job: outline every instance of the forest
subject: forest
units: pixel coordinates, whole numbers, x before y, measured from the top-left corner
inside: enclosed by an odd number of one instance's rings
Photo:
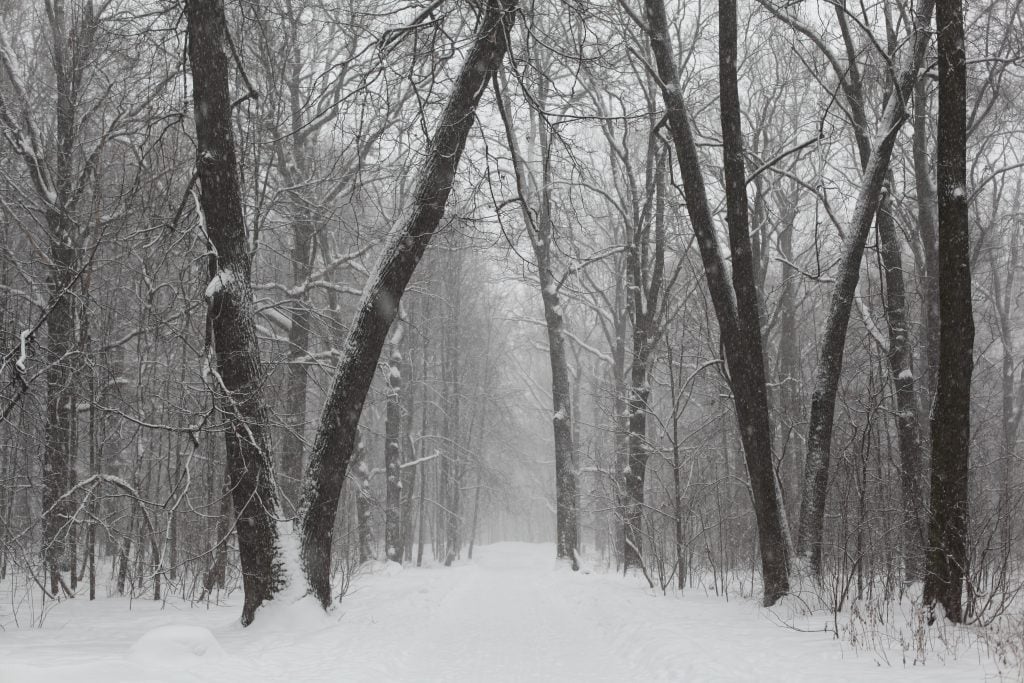
[[[62,621],[104,624],[144,602],[231,614],[237,640],[296,603],[313,619],[364,608],[360,594],[423,580],[461,590],[469,573],[543,567],[535,593],[573,595],[591,585],[662,599],[685,625],[690,594],[719,605],[739,597],[799,632],[805,621],[884,660],[902,650],[902,667],[935,662],[967,641],[1004,675],[1019,675],[1024,651],[1024,481],[1019,443],[1024,394],[1024,110],[1024,0],[127,0],[0,0],[0,603],[0,638]],[[636,680],[683,677],[669,664]],[[443,680],[507,680],[468,671]],[[408,599],[379,597],[367,615]]]

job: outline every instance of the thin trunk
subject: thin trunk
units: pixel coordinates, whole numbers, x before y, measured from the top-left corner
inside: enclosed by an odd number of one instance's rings
[[[570,563],[574,571],[578,569],[578,483],[575,462],[574,419],[571,383],[564,337],[565,323],[557,279],[553,271],[552,244],[555,238],[552,211],[551,180],[551,135],[546,121],[539,122],[539,150],[542,175],[539,187],[533,187],[508,117],[510,108],[503,98],[500,104],[508,145],[513,158],[517,186],[522,197],[521,208],[536,261],[548,341],[552,389],[552,425],[554,441],[556,502],[556,558]],[[546,85],[542,85],[536,99],[542,109],[546,105]],[[525,201],[537,204],[536,219]]]
[[[801,510],[797,551],[807,561],[812,572],[818,573],[820,566],[835,407],[845,350],[846,334],[860,273],[860,263],[873,220],[877,212],[884,183],[889,174],[889,163],[899,130],[906,118],[905,106],[918,77],[929,39],[928,27],[935,0],[920,0],[916,10],[913,43],[905,65],[895,80],[879,129],[879,136],[872,148],[864,170],[853,215],[846,233],[841,260],[820,345],[819,361],[814,383],[808,427],[807,448],[801,497]]]
[[[359,564],[363,564],[373,559],[371,519],[372,507],[372,497],[370,487],[370,471],[369,464],[366,459],[367,452],[361,435],[358,435],[353,460],[353,478],[356,489],[357,551]]]
[[[306,423],[308,373],[306,360],[310,350],[312,315],[307,294],[303,293],[292,305],[291,325],[288,331],[288,358],[285,381],[285,427],[281,443],[281,472],[280,481],[284,498],[290,507],[297,508],[301,489],[305,427]],[[312,268],[312,244],[314,233],[313,221],[302,215],[292,224],[292,285],[299,288],[309,279]]]
[[[923,452],[918,418],[919,409],[912,365],[912,357],[901,251],[894,218],[890,213],[890,202],[887,198],[880,206],[877,224],[880,241],[880,249],[886,284],[885,311],[888,324],[888,358],[890,374],[896,393],[896,421],[900,459],[900,474],[904,519],[903,529],[906,579],[912,581],[922,579],[926,541],[926,517],[923,484]]]
[[[386,481],[385,504],[385,551],[388,560],[401,563],[403,558],[401,506],[402,486],[401,458],[402,454],[401,441],[402,356],[398,345],[400,340],[394,337],[388,366],[385,428],[385,471]]]
[[[480,491],[482,487],[478,473],[474,496],[474,503],[470,534],[469,535],[469,544],[467,558],[471,560],[472,558],[476,535],[480,502]]]
[[[917,195],[917,226],[924,258],[924,271],[921,283],[921,301],[924,350],[922,355],[925,362],[924,382],[925,392],[924,400],[925,414],[929,413],[934,397],[938,377],[939,319],[938,277],[939,272],[936,204],[937,199],[931,177],[932,165],[929,158],[928,129],[929,112],[928,99],[928,86],[922,78],[915,86],[914,103],[913,159],[915,183]]]

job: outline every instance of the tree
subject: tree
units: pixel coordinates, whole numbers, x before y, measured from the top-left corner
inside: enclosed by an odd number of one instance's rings
[[[498,102],[510,153],[522,217],[535,260],[547,335],[548,353],[551,370],[552,426],[554,440],[556,503],[556,558],[569,562],[574,570],[578,569],[578,525],[576,461],[573,424],[572,392],[565,338],[566,322],[560,293],[561,285],[555,271],[556,243],[558,239],[553,216],[552,187],[553,175],[552,138],[555,133],[545,110],[548,104],[549,85],[544,66],[534,65],[543,75],[533,102],[535,106],[531,128],[538,131],[537,144],[530,146],[533,165],[540,166],[539,179],[531,170],[531,166],[521,153],[512,122],[506,86],[500,88]]]
[[[726,264],[719,248],[696,145],[690,125],[688,109],[682,94],[665,6],[663,0],[645,0],[646,28],[662,89],[668,123],[681,176],[689,216],[697,241],[728,367],[739,429],[751,483],[761,556],[765,605],[771,605],[789,591],[789,541],[772,458],[772,433],[769,415],[759,313],[750,255],[749,227],[736,219],[729,223],[729,238],[734,260],[731,286],[728,280]],[[720,42],[720,77],[723,87],[722,96],[728,98],[736,84],[729,72],[736,65],[722,64],[734,53],[735,29],[727,28],[736,21],[735,8],[727,2],[720,9],[720,24],[726,24],[726,42]],[[732,127],[734,122],[723,109],[723,137],[740,133]],[[727,182],[736,183],[738,179],[732,176]],[[742,146],[741,139],[729,143]]]
[[[968,483],[971,428],[970,407],[974,330],[971,290],[971,266],[966,183],[967,113],[967,86],[963,7],[960,0],[939,1],[936,19],[938,36],[939,102],[937,150],[938,228],[939,294],[939,359],[936,395],[931,417],[932,447],[932,485],[927,564],[924,593],[925,603],[933,607],[941,605],[949,621],[960,622],[963,618],[962,599],[963,582],[968,568]]]
[[[854,210],[844,239],[843,252],[820,345],[819,362],[815,376],[809,421],[797,551],[816,574],[820,568],[835,406],[844,355],[847,329],[860,275],[860,264],[872,223],[878,211],[893,149],[900,129],[907,116],[905,108],[918,76],[929,40],[928,27],[934,6],[933,0],[920,0],[915,10],[911,46],[900,71],[893,79],[892,90],[879,125],[879,133],[867,159]],[[856,101],[860,96],[854,92],[851,97]]]
[[[302,562],[311,591],[325,607],[330,605],[331,547],[330,540],[344,477],[352,453],[359,417],[376,368],[376,363],[408,281],[434,235],[444,211],[480,97],[504,57],[510,29],[516,13],[516,4],[490,0],[483,10],[475,39],[459,72],[426,153],[406,214],[389,236],[377,264],[370,277],[348,335],[343,358],[338,367],[322,413],[306,471],[300,520]]]
[[[228,38],[223,0],[188,0],[186,7],[196,132],[196,163],[201,211],[211,253],[209,264],[207,346],[216,353],[217,369],[209,369],[221,411],[230,427],[225,432],[228,474],[234,506],[245,597],[241,620],[244,626],[252,622],[258,607],[298,577],[289,576],[281,548],[288,530],[279,528],[280,511],[270,445],[264,393],[265,375],[259,353],[251,279],[251,261],[243,216],[232,125],[232,104],[228,86],[230,60],[226,49]]]
[[[257,608],[299,578],[296,568],[287,567],[284,547],[289,533],[278,528],[279,514],[272,463],[268,448],[266,411],[262,395],[263,375],[256,338],[248,251],[242,214],[232,131],[228,80],[227,29],[222,0],[190,0],[186,8],[196,105],[197,161],[201,203],[213,254],[207,295],[219,369],[213,373],[222,391],[222,408],[231,427],[226,434],[245,586],[242,624],[252,623]],[[476,37],[457,78],[426,155],[424,165],[405,220],[392,232],[369,282],[349,334],[346,349],[324,408],[305,478],[300,521],[302,570],[309,590],[325,608],[331,604],[330,578],[331,537],[341,489],[356,442],[359,416],[383,346],[403,292],[442,217],[479,99],[504,55],[516,8],[495,0],[486,6]]]

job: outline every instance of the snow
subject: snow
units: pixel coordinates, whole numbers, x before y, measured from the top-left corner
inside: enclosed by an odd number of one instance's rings
[[[451,567],[401,568],[393,563],[367,563],[340,606],[326,615],[312,600],[278,601],[259,612],[253,625],[243,630],[238,623],[240,592],[234,592],[224,604],[196,607],[178,599],[161,602],[115,598],[64,601],[50,610],[41,629],[14,629],[0,610],[0,623],[10,630],[0,631],[0,681],[82,682],[151,681],[671,681],[966,681],[995,680],[998,670],[974,650],[954,659],[929,658],[924,665],[903,664],[898,642],[884,658],[872,649],[857,649],[821,627],[831,619],[805,620],[785,610],[764,610],[754,600],[720,598],[693,588],[680,595],[649,590],[640,578],[598,573],[582,574],[557,567],[552,544],[505,543],[475,548],[474,558]]]
[[[210,280],[204,293],[205,299],[209,300],[213,298],[233,281],[235,276],[232,270],[220,269]]]
[[[32,332],[32,329],[25,329],[20,334],[20,351],[19,356],[15,362],[15,369],[21,374],[26,374],[27,348],[27,341]]]
[[[173,665],[185,660],[207,657],[218,658],[226,654],[211,631],[204,627],[184,625],[169,625],[155,628],[147,632],[134,643],[129,650],[130,658],[137,661],[149,662],[164,660]]]
[[[904,380],[910,380],[914,379],[914,375],[910,369],[904,368],[906,369],[901,370],[897,376],[897,379]]]

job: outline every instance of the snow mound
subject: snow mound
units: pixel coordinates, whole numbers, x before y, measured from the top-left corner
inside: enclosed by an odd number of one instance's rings
[[[211,631],[204,627],[184,625],[171,625],[156,628],[145,633],[131,646],[129,653],[132,659],[147,661],[174,661],[179,664],[188,664],[189,660],[219,658],[225,656],[225,652]]]

